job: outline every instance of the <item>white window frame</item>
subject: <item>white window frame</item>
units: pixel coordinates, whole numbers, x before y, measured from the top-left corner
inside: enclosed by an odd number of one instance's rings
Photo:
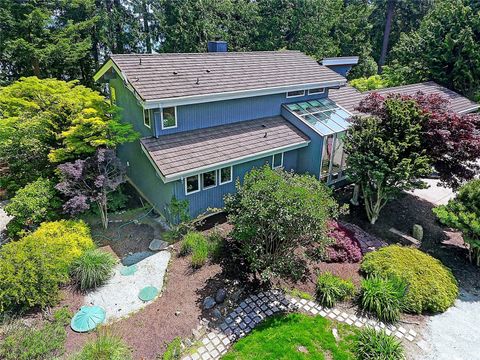
[[[286,98],[292,98],[301,97],[305,96],[305,90],[293,90],[286,93]],[[302,93],[297,95],[289,95],[289,93],[296,92],[298,91],[302,91]]]
[[[215,188],[218,184],[218,171],[216,170],[211,170],[206,172],[205,172],[201,174],[202,176],[201,175],[202,184],[201,182],[202,188],[203,190],[212,189],[210,188]],[[207,187],[204,186],[204,174],[209,173],[211,172],[214,172],[215,176],[215,184]]]
[[[150,129],[151,129],[152,119],[152,111],[149,109],[144,109],[143,112],[143,120],[144,126],[145,126]],[[149,125],[147,125],[146,120],[145,114],[148,113],[149,115]]]
[[[313,89],[308,89],[308,95],[313,95],[324,94],[325,92],[325,88],[315,88]],[[314,90],[319,90],[319,89],[322,91],[316,91]]]
[[[277,153],[273,155],[272,156],[272,169],[276,169],[281,168],[283,167],[284,159],[284,152],[280,152],[282,153]],[[274,160],[276,155],[280,155],[279,154],[281,155],[281,164],[278,166],[274,166]]]
[[[184,181],[185,195],[190,195],[201,191],[201,185],[200,174],[196,174],[198,175],[193,175],[185,177]],[[191,177],[197,177],[198,185],[198,189],[194,191],[188,192],[187,187],[187,179]]]
[[[228,167],[223,167],[218,170],[219,181],[219,185],[223,185],[229,183],[231,183],[233,180],[233,166],[226,166]],[[226,168],[230,168],[230,179],[227,181],[222,182],[222,180],[221,171]]]
[[[162,108],[160,109],[160,113],[161,129],[164,130],[172,129],[177,128],[178,124],[177,113],[177,107],[173,105],[175,116],[175,125],[173,126],[168,127],[164,127],[163,114],[163,110],[166,108],[171,108],[172,106],[167,106],[169,107]]]

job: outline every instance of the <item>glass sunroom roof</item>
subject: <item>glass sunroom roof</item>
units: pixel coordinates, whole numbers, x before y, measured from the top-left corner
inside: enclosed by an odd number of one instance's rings
[[[351,117],[351,114],[341,108],[334,102],[327,98],[323,99],[305,101],[286,105],[286,108],[291,112],[304,121],[308,123],[318,131],[322,135],[328,135],[346,130],[351,126],[347,119]]]

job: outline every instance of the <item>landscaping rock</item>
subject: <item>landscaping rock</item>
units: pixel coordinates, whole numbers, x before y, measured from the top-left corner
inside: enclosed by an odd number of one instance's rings
[[[222,315],[219,309],[214,309],[212,313],[212,314],[214,318],[218,319],[222,318]]]
[[[422,241],[423,237],[423,228],[422,226],[418,224],[414,224],[413,226],[412,233],[413,237],[418,240],[421,241]]]
[[[227,293],[225,289],[221,288],[222,289],[218,289],[215,298],[215,302],[219,304],[224,302],[225,298]]]
[[[298,352],[305,353],[305,354],[309,353],[308,349],[304,346],[298,346],[297,349]]]
[[[216,303],[215,299],[209,296],[205,298],[203,302],[203,308],[206,310],[208,310],[212,308],[216,305]]]
[[[165,241],[157,239],[153,239],[155,240],[152,240],[149,246],[149,249],[152,251],[158,251],[165,250],[169,245],[169,243]]]

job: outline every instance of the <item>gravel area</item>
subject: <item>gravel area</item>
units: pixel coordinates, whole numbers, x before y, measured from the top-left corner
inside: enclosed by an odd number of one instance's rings
[[[4,208],[7,203],[7,201],[0,201],[0,243],[3,241],[4,237],[3,233],[6,228],[7,225],[11,218],[11,217],[6,214],[4,210]]]

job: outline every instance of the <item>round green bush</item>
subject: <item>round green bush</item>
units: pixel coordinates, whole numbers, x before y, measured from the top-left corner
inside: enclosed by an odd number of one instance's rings
[[[392,336],[387,335],[383,330],[378,332],[372,328],[368,327],[363,329],[359,335],[355,348],[355,352],[357,360],[401,360],[405,359],[403,346],[400,342]]]
[[[109,253],[96,249],[92,249],[86,251],[77,259],[72,263],[71,276],[73,281],[81,291],[84,291],[95,288],[103,284],[112,276],[113,268],[116,263],[116,259]]]
[[[338,301],[342,301],[349,297],[353,295],[355,291],[355,287],[351,281],[345,280],[333,275],[330,272],[326,272],[318,276],[317,280],[316,289],[316,296],[319,302],[323,305],[329,307],[333,307]]]
[[[438,260],[416,249],[396,245],[392,245],[370,253],[365,256],[360,269],[367,275],[372,276],[376,275],[384,278],[395,277],[404,280],[408,285],[408,291],[405,298],[404,311],[415,313],[430,312],[442,312],[448,309],[454,302],[458,295],[458,288],[456,280],[450,270],[446,267]]]
[[[362,281],[362,286],[360,296],[360,305],[365,310],[376,315],[381,320],[387,322],[394,322],[399,320],[401,311],[403,310],[405,297],[407,290],[407,286],[404,281],[396,278],[390,278],[384,279],[377,276],[372,276]]]

